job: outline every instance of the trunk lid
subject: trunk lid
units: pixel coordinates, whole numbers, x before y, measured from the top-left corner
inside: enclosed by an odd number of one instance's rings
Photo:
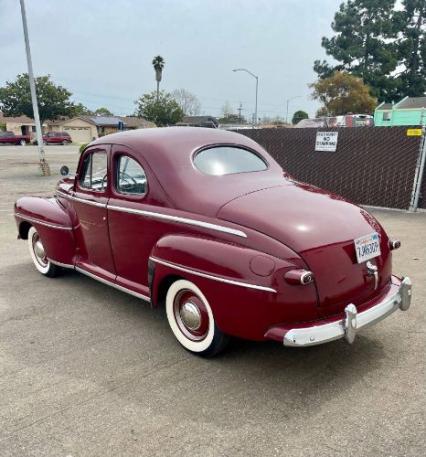
[[[314,274],[320,308],[326,316],[339,312],[349,303],[360,304],[376,295],[389,281],[391,273],[391,258],[386,234],[374,217],[361,208],[347,202],[341,198],[309,185],[295,183],[288,185],[266,189],[241,196],[229,202],[221,208],[218,214],[219,218],[251,228],[278,240],[300,254]],[[358,264],[356,258],[354,239],[371,233],[376,232],[380,235],[381,255],[371,260],[371,264],[378,266],[379,280],[377,286],[373,275],[368,271],[366,263]]]

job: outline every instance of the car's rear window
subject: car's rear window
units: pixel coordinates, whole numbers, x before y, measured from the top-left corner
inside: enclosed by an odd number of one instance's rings
[[[260,156],[248,150],[242,148],[230,146],[218,146],[202,150],[196,154],[193,160],[195,167],[205,174],[219,176],[236,173],[255,172],[267,169],[267,164]]]

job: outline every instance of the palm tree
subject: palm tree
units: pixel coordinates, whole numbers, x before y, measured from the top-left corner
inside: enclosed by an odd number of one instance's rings
[[[165,63],[165,62],[162,56],[159,55],[155,57],[154,58],[152,62],[155,71],[157,84],[157,103],[159,99],[159,85],[162,79],[162,73]]]

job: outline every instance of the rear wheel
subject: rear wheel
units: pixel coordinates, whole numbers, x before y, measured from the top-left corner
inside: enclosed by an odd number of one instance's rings
[[[166,310],[168,322],[173,333],[181,345],[186,349],[192,353],[206,357],[213,357],[224,349],[229,341],[229,337],[219,330],[215,323],[213,313],[207,300],[199,288],[191,282],[186,280],[176,280],[169,288],[166,297]]]
[[[31,257],[35,266],[40,273],[46,276],[50,277],[54,277],[58,275],[60,271],[60,267],[53,264],[48,260],[42,241],[37,231],[34,227],[30,227],[28,234],[28,244]]]
[[[22,146],[25,146],[26,144],[26,142],[23,138],[20,142],[21,147]]]

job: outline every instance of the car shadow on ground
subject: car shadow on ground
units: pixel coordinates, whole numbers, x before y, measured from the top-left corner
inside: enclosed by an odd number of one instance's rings
[[[164,308],[152,308],[149,304],[91,279],[77,272],[67,271],[60,277],[50,280],[30,271],[33,265],[21,264],[9,267],[8,274],[16,277],[23,272],[49,290],[50,312],[54,307],[57,298],[70,302],[70,312],[62,303],[60,313],[69,313],[67,324],[60,324],[48,338],[59,338],[68,324],[79,328],[77,312],[81,312],[108,323],[110,329],[118,328],[128,336],[129,352],[133,352],[134,358],[146,356],[147,352],[152,352],[148,362],[148,371],[154,373],[159,367],[157,379],[145,380],[145,387],[140,377],[147,371],[146,365],[139,373],[136,366],[133,388],[127,380],[126,391],[116,390],[114,394],[137,401],[146,402],[146,388],[151,389],[150,393],[160,404],[169,397],[163,392],[181,390],[181,400],[169,399],[177,408],[182,407],[187,388],[188,378],[197,379],[197,383],[190,385],[193,395],[203,395],[214,390],[217,395],[207,395],[204,404],[206,411],[214,411],[217,399],[229,395],[230,390],[233,396],[247,395],[248,401],[253,395],[262,398],[267,402],[282,402],[287,406],[294,403],[306,413],[312,412],[314,408],[366,381],[372,371],[379,369],[385,356],[381,340],[367,333],[359,335],[352,346],[340,341],[304,349],[285,348],[276,342],[253,342],[234,339],[224,353],[214,359],[205,359],[190,354],[179,345],[169,330]],[[120,363],[123,347],[116,349],[113,337],[109,344],[99,348],[103,353],[85,354],[85,376],[98,384],[99,377],[97,356],[109,360],[109,372],[119,380],[122,375]],[[21,347],[15,347],[5,339],[9,354],[17,358],[24,356],[29,365],[39,362],[36,354],[28,355],[24,352],[36,350],[28,343],[31,336],[31,322],[26,322],[29,337],[24,336]],[[44,307],[44,297],[36,297],[33,291],[20,291],[32,298],[33,304],[39,302]],[[106,329],[97,328],[98,338],[108,337]],[[73,376],[79,377],[78,358],[74,361]],[[79,338],[78,330],[69,344],[76,344]],[[91,322],[84,324],[86,333],[90,330]],[[88,364],[87,357],[92,358],[92,362]],[[77,303],[78,309],[72,308]]]

